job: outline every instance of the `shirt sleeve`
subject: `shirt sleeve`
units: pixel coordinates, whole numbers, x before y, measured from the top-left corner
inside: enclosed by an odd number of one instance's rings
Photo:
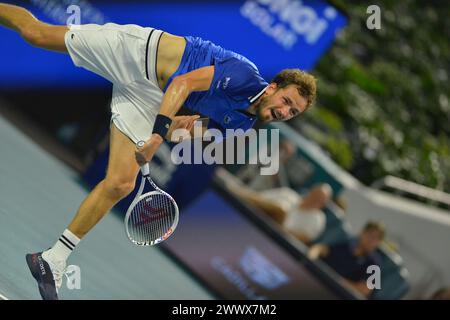
[[[224,92],[229,97],[236,100],[248,99],[257,93],[268,84],[265,81],[261,76],[257,68],[251,63],[244,60],[233,57],[222,60],[216,60],[213,81],[211,86],[215,92],[220,91]]]

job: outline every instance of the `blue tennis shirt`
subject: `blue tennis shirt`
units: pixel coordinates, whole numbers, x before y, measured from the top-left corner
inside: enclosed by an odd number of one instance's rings
[[[186,36],[186,48],[178,69],[168,81],[164,91],[167,89],[174,77],[184,74],[199,68],[214,65],[214,77],[209,91],[191,93],[184,104],[185,107],[197,113],[210,118],[210,127],[214,127],[225,133],[225,129],[241,129],[245,131],[254,126],[257,117],[244,111],[258,98],[263,94],[268,84],[262,77],[254,64],[245,57],[197,37]]]

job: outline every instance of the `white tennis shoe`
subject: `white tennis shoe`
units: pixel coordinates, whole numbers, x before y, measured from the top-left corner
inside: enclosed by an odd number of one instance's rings
[[[42,253],[42,257],[48,264],[49,265],[53,275],[53,279],[54,279],[57,292],[61,288],[64,274],[65,274],[66,266],[66,262],[64,261],[56,261],[47,250]]]

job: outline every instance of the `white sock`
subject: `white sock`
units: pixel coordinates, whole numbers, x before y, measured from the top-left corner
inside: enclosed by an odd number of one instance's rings
[[[55,261],[66,261],[69,256],[81,240],[68,229],[66,229],[52,248],[46,251],[48,257]]]

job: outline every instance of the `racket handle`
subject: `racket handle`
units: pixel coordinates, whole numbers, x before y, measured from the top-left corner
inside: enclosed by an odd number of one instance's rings
[[[144,177],[145,177],[149,176],[150,172],[149,165],[149,163],[147,163],[142,166],[141,167],[141,172]]]
[[[141,166],[141,174],[145,177],[149,176],[149,165],[147,162],[145,165]],[[136,145],[136,146],[139,150],[141,148],[145,145],[145,141],[138,141]]]

